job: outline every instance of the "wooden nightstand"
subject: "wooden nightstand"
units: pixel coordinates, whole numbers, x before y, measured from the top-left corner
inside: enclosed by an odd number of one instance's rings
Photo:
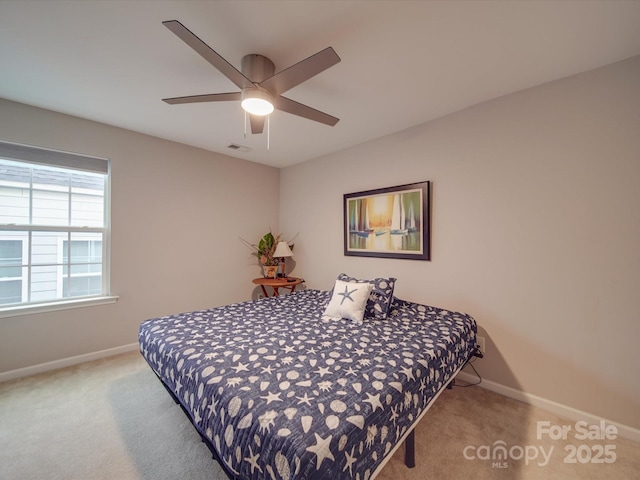
[[[294,277],[272,278],[265,278],[261,277],[253,279],[253,283],[260,286],[265,297],[269,297],[266,287],[268,286],[273,289],[273,296],[279,296],[279,288],[288,288],[291,292],[295,292],[296,286],[303,282],[303,279]]]

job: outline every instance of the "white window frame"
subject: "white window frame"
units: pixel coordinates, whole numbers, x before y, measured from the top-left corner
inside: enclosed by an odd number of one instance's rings
[[[110,186],[111,168],[109,159],[102,158],[66,152],[10,142],[0,141],[0,158],[21,162],[77,170],[83,172],[101,173],[105,175],[104,203],[104,222],[102,227],[76,227],[66,226],[62,228],[29,224],[25,225],[9,224],[0,224],[0,230],[28,232],[30,238],[33,231],[62,231],[71,233],[78,232],[102,232],[102,294],[93,296],[69,297],[40,302],[25,302],[4,307],[0,307],[0,318],[95,305],[113,303],[119,298],[110,294]],[[30,262],[29,242],[23,242],[23,256],[25,248],[28,262]],[[23,298],[28,295],[29,282],[23,282]]]

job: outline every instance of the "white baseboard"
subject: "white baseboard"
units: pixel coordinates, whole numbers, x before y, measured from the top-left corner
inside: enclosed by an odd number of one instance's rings
[[[593,415],[559,403],[534,395],[488,380],[483,379],[479,386],[486,389],[502,395],[545,410],[557,415],[573,421],[586,421],[592,425],[597,425],[602,419],[608,424],[615,425],[620,436],[636,442],[640,443],[640,430],[635,428]],[[466,372],[460,372],[457,377],[466,382],[473,383],[478,381],[477,376]]]
[[[90,353],[57,360],[27,367],[4,372],[0,372],[0,383],[11,380],[27,376],[54,370],[108,357],[137,350],[140,348],[138,343],[131,344]]]

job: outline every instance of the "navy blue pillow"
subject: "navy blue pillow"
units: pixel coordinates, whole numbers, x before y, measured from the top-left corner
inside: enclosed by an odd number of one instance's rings
[[[367,282],[373,285],[372,291],[370,293],[365,310],[365,314],[364,318],[385,319],[387,318],[393,296],[396,278],[357,279],[342,273],[336,279],[348,282]]]

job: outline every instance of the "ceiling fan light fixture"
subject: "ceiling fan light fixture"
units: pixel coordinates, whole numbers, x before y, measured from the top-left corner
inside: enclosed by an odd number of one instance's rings
[[[242,96],[241,107],[248,113],[254,115],[263,116],[271,114],[274,109],[271,96],[268,92],[255,88],[247,88],[242,91]]]

